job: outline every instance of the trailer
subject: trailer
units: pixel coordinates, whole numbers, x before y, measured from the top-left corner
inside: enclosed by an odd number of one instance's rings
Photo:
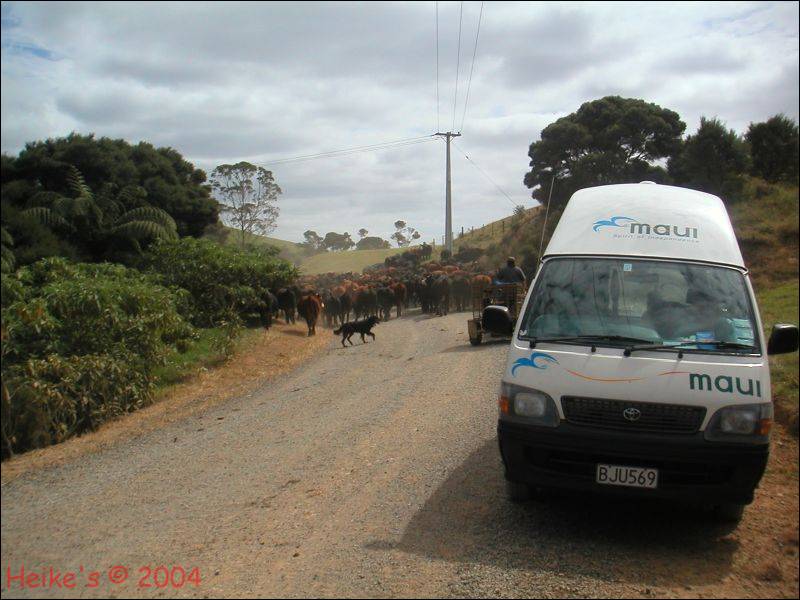
[[[484,335],[496,338],[510,338],[513,334],[513,328],[509,329],[503,326],[498,327],[498,324],[503,324],[509,321],[493,318],[499,312],[505,313],[511,323],[515,323],[519,312],[524,302],[526,290],[524,284],[512,283],[497,283],[484,287],[474,287],[472,291],[472,317],[468,322],[468,332],[470,343],[474,346],[481,345]]]

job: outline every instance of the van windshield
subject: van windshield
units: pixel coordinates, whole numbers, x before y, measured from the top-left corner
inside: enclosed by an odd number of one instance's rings
[[[759,352],[754,318],[743,274],[733,269],[676,262],[622,259],[560,258],[547,261],[538,277],[520,329],[520,339],[580,338],[595,339],[603,345],[627,345],[626,338],[656,344],[680,344],[683,350],[726,353],[737,352],[751,353]]]

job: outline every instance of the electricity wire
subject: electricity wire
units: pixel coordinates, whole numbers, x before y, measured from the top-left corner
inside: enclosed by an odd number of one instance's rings
[[[310,154],[271,160],[262,164],[266,166],[279,165],[293,162],[297,162],[320,159],[321,158],[331,158],[366,152],[396,148],[432,141],[435,137],[432,135],[428,135],[415,138],[409,138],[376,144],[361,146]]]
[[[454,102],[453,113],[453,119],[451,131],[455,131],[456,110],[458,89],[458,85],[460,64],[460,54],[461,38],[463,14],[463,0],[460,4],[459,29],[458,38],[457,66],[455,84]]]
[[[513,204],[511,205],[517,206],[517,203],[512,199],[510,195],[505,192],[491,177],[491,176],[478,165],[453,141],[452,143],[462,154],[497,190],[507,199]]]
[[[481,2],[481,5],[476,35],[472,60],[468,82],[468,85],[465,100],[461,126],[459,129],[460,133],[463,129],[470,93],[471,83],[475,62],[482,17],[484,2]]]

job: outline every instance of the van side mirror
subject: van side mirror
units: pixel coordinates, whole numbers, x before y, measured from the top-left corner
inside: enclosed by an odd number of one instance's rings
[[[484,308],[482,315],[482,328],[487,331],[495,335],[501,336],[512,335],[515,323],[511,318],[509,308],[505,306],[495,305],[490,305]]]
[[[798,327],[790,324],[775,324],[769,339],[767,353],[773,355],[794,352],[798,350],[799,341],[798,338]]]

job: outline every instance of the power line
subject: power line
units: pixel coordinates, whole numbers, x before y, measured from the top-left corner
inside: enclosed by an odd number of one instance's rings
[[[515,206],[517,206],[517,204],[483,169],[479,166],[457,145],[453,141],[453,144],[476,169],[504,196]]]
[[[465,100],[461,126],[459,130],[462,132],[470,93],[471,81],[475,64],[478,41],[483,12],[484,2],[481,2],[481,5],[478,23],[472,61],[468,82],[468,86]]]
[[[261,164],[265,166],[278,165],[287,163],[345,156],[358,153],[397,148],[431,141],[435,138],[432,134],[415,138],[409,138],[376,144],[354,147],[343,149],[310,154],[272,160]]]
[[[461,35],[462,29],[463,7],[463,0],[460,4],[459,29],[458,38],[458,43],[457,64],[455,86],[453,117],[453,122],[451,127],[451,131],[455,130],[456,109],[458,88],[458,84],[460,64],[460,55]]]
[[[436,131],[440,131],[440,119],[439,80],[439,22],[438,17],[439,11],[438,0],[435,4],[435,18],[436,40],[436,93],[437,125]]]

